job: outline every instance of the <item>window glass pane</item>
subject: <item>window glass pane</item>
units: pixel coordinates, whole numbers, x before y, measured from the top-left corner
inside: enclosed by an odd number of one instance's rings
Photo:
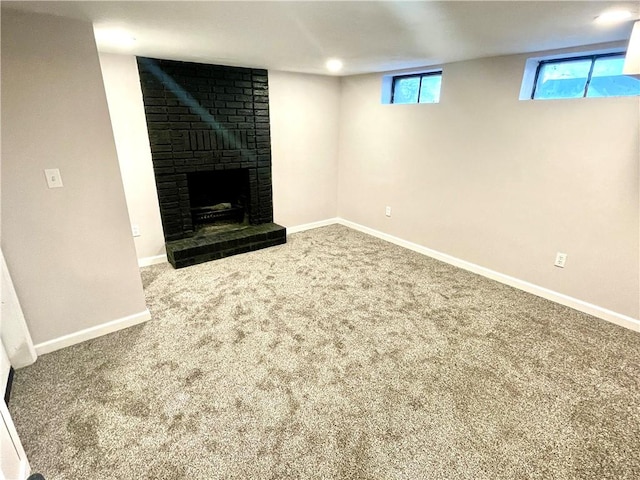
[[[627,76],[622,75],[624,60],[624,55],[618,56],[596,58],[594,65],[592,76],[587,93],[587,97],[627,96],[640,94],[640,80]]]
[[[393,102],[395,104],[418,103],[418,98],[420,82],[420,77],[418,76],[412,77],[396,78],[394,83]]]
[[[420,89],[419,103],[438,103],[440,97],[441,79],[442,77],[440,73],[436,75],[427,75],[422,77],[422,81]]]
[[[543,64],[540,68],[534,98],[539,99],[568,98],[575,98],[584,96],[584,90],[591,66],[591,59],[586,59],[582,60],[576,60]]]

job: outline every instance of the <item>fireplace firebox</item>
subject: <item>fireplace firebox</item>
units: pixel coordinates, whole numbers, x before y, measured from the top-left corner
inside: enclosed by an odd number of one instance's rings
[[[187,175],[191,215],[195,231],[213,225],[243,223],[248,219],[249,199],[249,185],[248,170],[238,170],[195,172]]]

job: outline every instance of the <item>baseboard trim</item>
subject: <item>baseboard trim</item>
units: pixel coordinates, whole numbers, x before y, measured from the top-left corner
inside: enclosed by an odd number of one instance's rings
[[[319,221],[295,226],[291,227],[287,227],[287,234],[291,234],[308,230],[322,227],[334,224],[339,223],[339,219],[336,217],[332,218]]]
[[[596,317],[640,333],[640,320],[607,309],[575,298],[492,270],[438,251],[434,250],[341,218],[337,218],[335,222],[345,226],[362,232],[441,261],[532,294]]]
[[[41,343],[35,345],[36,354],[40,355],[48,353],[73,345],[136,325],[144,322],[150,319],[151,315],[148,309],[147,310],[99,325],[63,336]]]
[[[158,255],[149,257],[145,257],[138,259],[138,263],[139,267],[143,267],[150,266],[156,264],[164,263],[168,262],[167,255],[165,254]]]

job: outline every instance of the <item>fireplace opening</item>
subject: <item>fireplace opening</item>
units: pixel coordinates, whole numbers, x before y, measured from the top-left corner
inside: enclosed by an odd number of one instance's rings
[[[234,170],[228,170],[195,172],[187,174],[187,180],[189,192],[190,207],[194,231],[210,231],[220,227],[237,226],[248,223],[249,205],[249,177],[247,169],[238,169]]]

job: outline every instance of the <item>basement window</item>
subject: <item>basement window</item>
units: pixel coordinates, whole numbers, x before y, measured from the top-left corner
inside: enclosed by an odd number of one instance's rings
[[[393,76],[391,84],[391,94],[389,103],[396,104],[439,103],[442,75],[442,70],[430,72]]]
[[[628,96],[640,95],[640,80],[622,74],[625,56],[625,52],[614,52],[542,60],[538,62],[533,83],[530,92],[530,99],[556,99]]]

